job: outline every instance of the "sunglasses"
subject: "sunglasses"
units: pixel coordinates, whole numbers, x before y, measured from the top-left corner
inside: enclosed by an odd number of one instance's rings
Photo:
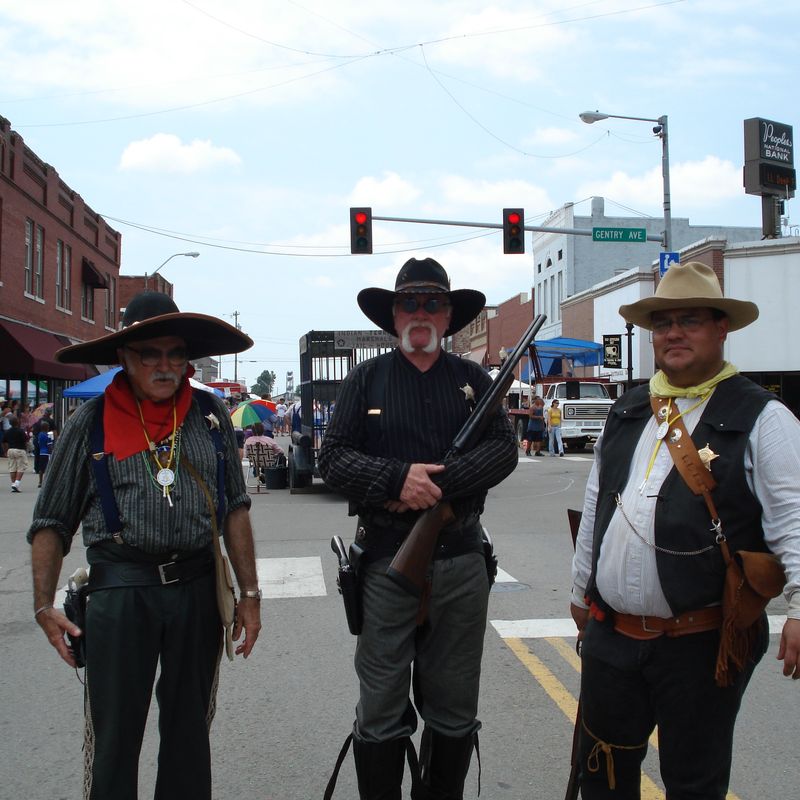
[[[420,307],[426,312],[430,314],[434,314],[441,310],[449,308],[451,304],[448,300],[431,297],[421,302],[417,297],[400,298],[395,301],[395,305],[408,313],[415,313]]]
[[[150,367],[158,366],[164,357],[170,365],[176,367],[184,365],[187,361],[187,353],[185,348],[178,347],[165,351],[160,349],[147,347],[138,349],[128,346],[125,348],[135,353],[143,366]]]
[[[660,335],[664,335],[670,331],[673,325],[677,325],[683,332],[697,332],[706,323],[711,321],[714,317],[700,317],[692,315],[686,315],[673,318],[660,318],[651,321],[651,328],[653,332]]]

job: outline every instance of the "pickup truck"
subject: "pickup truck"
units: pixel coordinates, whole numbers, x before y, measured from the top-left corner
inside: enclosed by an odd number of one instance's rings
[[[562,412],[562,438],[567,449],[579,451],[584,449],[587,444],[596,440],[603,427],[613,402],[608,392],[608,383],[566,379],[562,381],[535,385],[535,393],[544,398],[546,410],[554,399],[559,399]],[[520,441],[524,439],[527,427],[528,413],[527,409],[510,409],[510,414]]]

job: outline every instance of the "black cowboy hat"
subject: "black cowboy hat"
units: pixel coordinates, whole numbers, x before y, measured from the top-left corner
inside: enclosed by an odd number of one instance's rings
[[[356,298],[359,306],[366,316],[383,330],[396,336],[393,315],[393,304],[398,294],[447,294],[452,307],[452,315],[449,327],[445,332],[445,336],[458,332],[475,319],[485,306],[486,298],[482,292],[469,289],[451,290],[449,277],[443,267],[432,258],[419,259],[411,258],[401,268],[397,276],[394,291],[374,287],[361,290]]]
[[[56,352],[55,357],[61,363],[118,364],[117,349],[131,342],[168,336],[180,337],[186,341],[188,359],[192,360],[208,356],[242,352],[254,344],[251,338],[223,320],[207,315],[180,311],[170,296],[159,292],[144,292],[135,296],[126,307],[119,330],[93,340],[63,348]]]

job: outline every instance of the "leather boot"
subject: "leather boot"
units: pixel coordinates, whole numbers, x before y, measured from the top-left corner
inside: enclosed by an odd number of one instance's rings
[[[476,744],[477,734],[473,733],[463,737],[449,737],[437,732],[426,726],[423,731],[420,748],[421,787],[418,793],[412,792],[412,800],[463,800],[464,784],[469,768],[473,748]]]
[[[404,768],[404,762],[408,741],[407,737],[378,743],[364,742],[353,738],[353,748],[360,800],[401,800],[402,794],[401,790]]]

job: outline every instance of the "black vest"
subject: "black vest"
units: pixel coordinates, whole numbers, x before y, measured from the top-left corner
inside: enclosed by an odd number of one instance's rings
[[[692,439],[699,450],[708,444],[719,457],[712,461],[712,473],[718,485],[712,494],[731,551],[742,550],[766,551],[761,523],[761,506],[748,487],[744,469],[744,455],[750,433],[765,404],[775,397],[745,377],[737,375],[718,384],[692,434]],[[595,576],[602,539],[616,507],[615,498],[627,485],[632,455],[642,432],[652,413],[648,386],[640,386],[624,395],[613,406],[606,422],[601,447],[601,465],[593,544],[592,571],[587,592],[595,601],[602,601],[595,587]],[[714,541],[709,512],[702,497],[694,495],[673,465],[660,489],[655,510],[655,542],[658,547],[684,552],[703,549]],[[726,566],[718,546],[699,555],[677,556],[656,550],[657,570],[664,594],[674,615],[721,601]]]

